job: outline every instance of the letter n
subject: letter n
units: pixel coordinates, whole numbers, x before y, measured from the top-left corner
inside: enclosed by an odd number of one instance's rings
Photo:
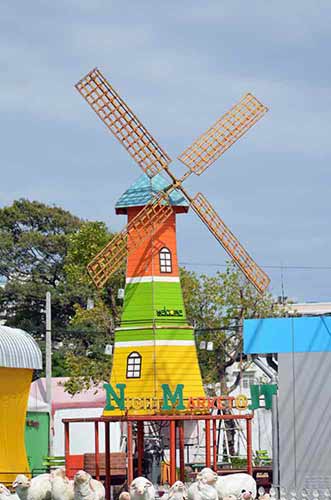
[[[172,394],[168,384],[163,384],[161,385],[163,392],[163,404],[161,409],[164,410],[171,410],[175,404],[177,410],[185,410],[185,407],[183,401],[183,392],[184,384],[178,384],[176,387],[174,394]],[[169,400],[173,404],[171,405],[169,404]],[[177,406],[176,403],[177,401],[178,400],[179,400]]]
[[[103,386],[106,391],[106,403],[105,410],[108,411],[112,411],[116,409],[116,408],[117,407],[112,405],[112,398],[120,410],[125,410],[125,399],[124,390],[126,386],[126,384],[116,384],[116,388],[120,391],[118,395],[110,384],[104,384]]]

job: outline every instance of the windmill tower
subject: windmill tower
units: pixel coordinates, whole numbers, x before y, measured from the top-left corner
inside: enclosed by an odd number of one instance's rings
[[[176,215],[191,207],[260,293],[267,289],[270,279],[257,265],[201,193],[191,197],[183,187],[183,182],[193,173],[200,175],[267,112],[267,108],[251,94],[246,95],[177,158],[189,169],[178,180],[169,169],[170,159],[104,77],[98,69],[94,69],[76,84],[76,88],[96,113],[142,168],[144,175],[124,193],[116,205],[116,211],[127,215],[128,221],[126,228],[116,235],[90,263],[88,269],[97,288],[103,287],[111,275],[127,260],[125,297],[121,324],[115,333],[115,346],[111,380],[112,385],[124,384],[126,388],[125,396],[132,402],[127,409],[129,414],[151,414],[158,413],[157,403],[143,408],[135,404],[135,398],[151,398],[158,402],[162,396],[161,385],[168,384],[173,391],[178,384],[183,384],[184,398],[204,396],[202,383],[192,328],[187,324],[179,278],[176,245]],[[124,412],[115,408],[104,415],[118,415]],[[167,174],[168,180],[162,174]]]

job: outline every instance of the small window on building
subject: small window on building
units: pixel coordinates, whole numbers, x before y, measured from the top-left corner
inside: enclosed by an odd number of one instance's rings
[[[256,382],[256,380],[255,371],[247,371],[243,373],[243,376],[242,385],[244,389],[249,389],[250,385],[255,384]]]
[[[127,367],[126,378],[140,378],[141,376],[141,371],[142,359],[141,355],[137,352],[133,352],[128,355],[127,362]]]
[[[171,273],[172,271],[172,258],[170,250],[165,247],[160,250],[159,254],[160,266],[160,272],[163,273]]]

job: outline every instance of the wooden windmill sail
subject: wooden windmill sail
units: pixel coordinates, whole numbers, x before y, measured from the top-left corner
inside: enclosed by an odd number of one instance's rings
[[[192,198],[183,187],[183,182],[193,173],[200,175],[257,122],[269,110],[249,92],[241,100],[219,119],[177,158],[188,167],[188,171],[178,180],[168,168],[171,160],[122,99],[107,81],[98,69],[94,69],[76,84],[77,89],[91,107],[148,176],[152,177],[161,171],[167,173],[170,179],[170,185],[162,192],[158,193],[126,228],[113,239],[92,261],[88,267],[91,276],[97,287],[102,287],[113,273],[118,269],[126,258],[128,237],[132,238],[132,249],[136,247],[170,215],[169,207],[167,202],[169,194],[175,189],[179,189],[185,197],[193,209],[253,285],[261,293],[266,289],[270,281],[267,275],[253,260],[201,192]]]
[[[204,393],[195,345],[193,329],[187,323],[180,284],[176,247],[176,216],[191,207],[260,293],[269,285],[269,279],[262,269],[256,264],[203,195],[199,193],[192,198],[183,187],[183,182],[193,173],[200,175],[267,112],[267,108],[251,94],[247,94],[177,158],[189,169],[178,180],[168,168],[171,160],[99,71],[94,69],[75,85],[77,89],[96,113],[141,167],[143,175],[121,198],[116,207],[116,211],[127,215],[128,223],[89,264],[88,270],[96,286],[101,288],[127,258],[127,266],[125,294],[121,324],[115,333],[115,347],[111,379],[112,386],[121,384],[126,386],[126,396],[133,399],[137,397],[161,399],[161,384],[169,384],[173,391],[178,383],[184,386],[184,398],[203,397]],[[149,409],[133,407],[126,411],[130,413],[156,413],[158,408],[150,405]],[[119,408],[106,411],[106,415],[122,414]]]

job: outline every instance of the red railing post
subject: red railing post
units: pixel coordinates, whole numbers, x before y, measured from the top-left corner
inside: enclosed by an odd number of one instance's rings
[[[96,479],[99,480],[100,478],[99,458],[99,428],[98,421],[96,421],[94,422],[95,440],[95,469]]]
[[[213,421],[212,433],[213,441],[213,468],[216,473],[217,471],[217,459],[218,461],[217,452],[217,438],[216,434],[217,428],[217,421],[215,418]]]
[[[209,467],[210,469],[211,463],[211,453],[210,426],[210,422],[209,418],[208,421],[206,418],[205,423],[205,457],[206,467]]]
[[[70,445],[70,441],[69,426],[69,422],[65,422],[64,424],[65,438],[65,460],[66,474],[69,475],[69,465]]]
[[[106,500],[110,500],[111,494],[111,487],[110,489],[111,481],[111,473],[110,466],[111,468],[110,459],[110,423],[109,421],[105,421],[105,484],[106,496]]]
[[[179,443],[179,452],[180,472],[180,479],[183,483],[185,479],[185,471],[184,450],[185,442],[184,435],[184,421],[181,422],[178,422]]]
[[[128,486],[133,480],[133,464],[132,437],[132,422],[128,420],[127,425],[127,449],[128,469]]]
[[[176,421],[171,419],[170,424],[170,485],[174,484],[176,480]]]
[[[247,418],[246,422],[247,438],[247,473],[251,475],[252,475],[253,471],[252,458],[252,423],[251,418]]]
[[[137,424],[137,435],[138,461],[137,465],[138,471],[138,476],[142,476],[143,474],[143,465],[144,445],[144,422],[142,421],[138,421]]]

